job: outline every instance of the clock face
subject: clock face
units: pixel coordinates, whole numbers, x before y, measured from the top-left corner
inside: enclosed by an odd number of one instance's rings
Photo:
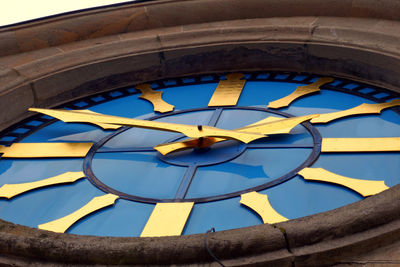
[[[0,138],[0,218],[15,223],[57,232],[66,232],[75,234],[109,236],[159,236],[204,233],[211,228],[225,230],[267,223],[276,223],[334,209],[378,193],[400,183],[400,98],[393,92],[346,80],[302,74],[264,72],[220,75],[215,74],[166,80],[116,90],[85,98],[63,106],[61,110],[31,109],[38,114],[4,131]]]

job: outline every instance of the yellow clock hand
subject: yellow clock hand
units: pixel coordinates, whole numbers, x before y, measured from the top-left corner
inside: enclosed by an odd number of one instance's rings
[[[119,125],[166,131],[178,132],[192,138],[211,137],[219,137],[236,140],[246,143],[265,137],[264,135],[257,133],[240,132],[236,131],[220,129],[211,126],[191,125],[162,122],[126,118],[95,113],[85,112],[70,110],[57,110],[49,109],[31,108],[28,110],[37,112],[51,116],[65,122],[79,122],[97,124],[104,124]]]
[[[235,131],[242,132],[253,133],[257,133],[266,135],[279,134],[284,134],[289,133],[296,126],[301,123],[305,121],[310,120],[319,116],[319,114],[313,114],[304,116],[283,119],[274,117],[269,117],[247,126],[241,128],[235,129]],[[203,148],[210,146],[215,143],[228,140],[224,138],[216,138],[208,137],[201,139],[188,139],[183,141],[163,144],[158,145],[154,148],[164,155],[173,152],[196,147]]]

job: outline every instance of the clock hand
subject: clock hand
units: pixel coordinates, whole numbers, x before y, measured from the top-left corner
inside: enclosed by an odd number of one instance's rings
[[[209,126],[194,125],[190,125],[152,121],[126,118],[115,116],[105,115],[97,113],[84,112],[71,110],[64,110],[33,108],[29,108],[29,111],[39,112],[56,118],[65,122],[80,122],[96,124],[104,124],[119,125],[165,131],[178,132],[192,138],[211,137],[222,137],[226,139],[231,139],[241,141],[245,143],[248,143],[254,140],[266,137],[262,134],[257,133],[241,132],[221,129]]]
[[[319,116],[319,114],[314,114],[310,115],[282,119],[274,117],[269,117],[247,126],[240,128],[234,130],[240,132],[257,133],[266,135],[279,134],[285,134],[290,132],[294,127],[303,122],[310,120]],[[154,148],[162,154],[165,155],[169,153],[191,148],[204,148],[212,145],[218,142],[225,141],[228,139],[222,138],[206,137],[208,138],[196,139],[189,139],[182,141],[170,143],[162,144],[158,145]]]
[[[187,149],[192,148],[205,148],[210,146],[217,142],[226,141],[227,139],[222,138],[206,137],[208,138],[198,139],[192,138],[181,141],[168,143],[160,144],[155,147],[153,147],[161,153],[161,154],[165,155],[169,153]],[[264,119],[252,124],[248,125],[249,126],[279,120],[281,120],[281,118],[275,117],[268,117]],[[242,129],[243,128],[239,128],[238,130]]]

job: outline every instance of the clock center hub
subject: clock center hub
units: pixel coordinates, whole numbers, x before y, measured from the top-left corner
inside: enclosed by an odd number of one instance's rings
[[[183,166],[188,166],[192,165],[203,166],[218,164],[229,161],[241,155],[246,149],[246,144],[236,141],[230,140],[225,141],[217,143],[211,146],[202,148],[201,147],[188,150],[180,151],[164,155],[157,153],[158,158],[164,162],[174,165]]]

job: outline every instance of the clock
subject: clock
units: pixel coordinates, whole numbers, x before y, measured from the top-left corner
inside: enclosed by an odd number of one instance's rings
[[[144,237],[186,235],[239,228],[266,223],[273,224],[334,209],[379,193],[399,183],[400,163],[400,98],[395,92],[343,79],[307,74],[279,72],[253,72],[249,73],[231,73],[181,77],[141,84],[87,97],[53,109],[30,108],[34,115],[2,132],[0,140],[0,218],[15,223],[51,231],[86,235],[109,236],[139,236]]]

